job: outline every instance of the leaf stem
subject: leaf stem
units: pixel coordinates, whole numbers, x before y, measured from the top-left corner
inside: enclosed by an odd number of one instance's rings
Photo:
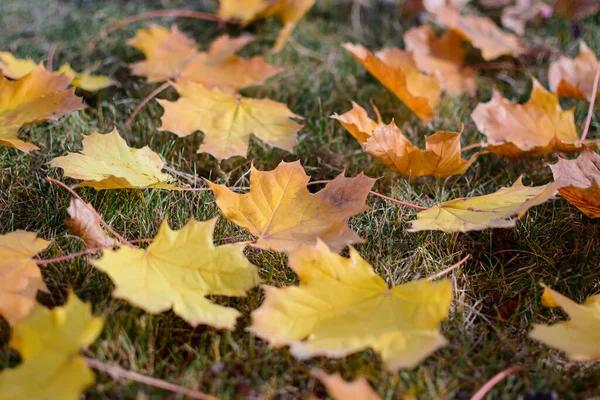
[[[472,396],[470,400],[482,400],[485,396],[494,386],[513,373],[521,371],[524,371],[524,368],[519,366],[514,366],[504,370],[500,372],[494,376],[489,380]]]
[[[46,180],[51,183],[57,184],[67,190],[72,195],[80,200],[99,220],[101,224],[105,226],[106,229],[122,243],[127,245],[131,247],[135,247],[118,233],[114,230],[112,228],[108,223],[106,223],[93,207],[92,207],[84,200],[71,188],[69,186],[58,180],[53,178],[47,177]]]
[[[35,260],[37,265],[44,265],[66,261],[82,256],[94,254],[101,250],[103,248],[91,248],[82,251],[50,259],[45,259]]]
[[[447,268],[427,278],[427,280],[431,281],[439,278],[447,274],[453,270],[464,264],[466,261],[472,258],[471,254],[467,254],[467,256],[466,256],[458,262]]]
[[[373,195],[377,196],[388,201],[396,203],[401,205],[419,210],[426,210],[429,208],[405,202],[384,195],[370,190],[370,194]]]
[[[598,88],[598,85],[600,77],[600,63],[597,68],[594,80],[593,87],[592,95],[590,99],[590,105],[588,111],[588,115],[587,115],[585,127],[581,137],[580,141],[584,141],[586,138],[588,133],[592,118],[594,105],[596,100],[596,96]]]
[[[51,72],[52,72],[53,68],[53,59],[57,48],[57,44],[55,43],[53,43],[50,47],[47,57],[47,62],[46,69]]]
[[[230,23],[239,23],[239,20],[225,20],[213,14],[188,10],[170,9],[172,10],[156,10],[147,12],[133,16],[128,17],[117,22],[103,29],[98,36],[88,43],[88,50],[91,51],[101,39],[105,37],[112,32],[122,28],[132,23],[143,20],[161,17],[182,17],[195,19],[199,19],[218,22],[219,24]]]
[[[218,400],[217,398],[204,393],[162,380],[148,376],[129,370],[127,370],[118,365],[107,364],[100,361],[99,360],[86,357],[82,357],[88,366],[96,370],[104,373],[116,380],[125,379],[137,382],[146,385],[165,390],[170,392],[184,395],[193,399],[206,400]]]
[[[167,88],[171,86],[171,82],[167,81],[161,85],[153,91],[145,98],[138,105],[132,113],[126,122],[126,127],[130,127],[133,120],[142,108],[151,100]]]

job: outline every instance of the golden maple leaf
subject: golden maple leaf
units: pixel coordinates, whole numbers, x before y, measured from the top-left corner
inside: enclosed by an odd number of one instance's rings
[[[315,247],[304,246],[290,254],[289,265],[299,277],[300,285],[283,288],[264,286],[265,299],[262,305],[251,314],[252,323],[249,329],[259,337],[269,341],[274,346],[289,345],[293,356],[304,358],[320,355],[338,358],[369,348],[379,353],[389,369],[412,368],[433,352],[447,343],[439,331],[439,324],[447,315],[452,299],[452,287],[448,280],[433,282],[423,279],[389,288],[385,282],[354,249],[350,247],[350,259],[332,253],[323,242],[318,240]]]
[[[92,317],[90,303],[84,304],[71,292],[67,302],[64,306],[50,310],[38,304],[30,316],[17,324],[13,329],[9,346],[20,353],[22,363],[13,369],[6,369],[0,372],[0,399],[23,400],[38,400],[49,399],[76,400],[80,398],[83,391],[95,382],[94,374],[78,353],[94,342],[103,329],[104,321],[102,317]]]
[[[530,99],[524,104],[515,104],[502,97],[498,92],[494,91],[491,101],[484,103],[479,103],[471,115],[479,130],[487,136],[489,144],[486,148],[502,157],[511,158],[539,155],[557,151],[564,152],[575,152],[581,150],[583,144],[596,142],[592,141],[580,141],[575,127],[573,110],[563,110],[556,95],[547,91],[537,80],[533,79],[533,88]]]
[[[449,7],[445,7],[436,9],[434,14],[438,23],[439,23],[454,31],[464,39],[470,42],[475,47],[481,50],[482,57],[486,60],[491,60],[504,55],[518,56],[524,52],[524,48],[519,44],[517,36],[502,31],[491,19],[486,17],[464,16],[454,9]]]
[[[252,21],[258,17],[262,13],[279,0],[220,0],[220,7],[218,11],[219,17],[223,19],[237,19],[243,22],[247,23]]]
[[[71,79],[61,75],[55,75],[38,65],[34,70],[27,75],[15,81],[10,81],[0,73],[0,144],[16,148],[26,153],[39,148],[33,144],[22,141],[17,136],[20,128],[31,123],[49,120],[56,120],[67,113],[85,108],[79,97],[75,96],[74,89],[66,89]]]
[[[555,181],[565,181],[566,186],[559,188],[559,194],[570,203],[574,205],[586,215],[591,218],[600,218],[600,156],[585,146],[578,158],[574,160],[569,160],[561,158],[556,164],[550,165]]]
[[[191,325],[205,324],[220,328],[232,330],[240,313],[235,309],[218,305],[206,299],[206,295],[244,296],[246,291],[257,285],[259,281],[256,267],[247,260],[243,253],[244,245],[237,244],[214,247],[213,242],[213,231],[217,218],[203,222],[191,220],[178,231],[171,230],[166,219],[162,224],[156,236],[147,249],[140,249],[123,246],[116,250],[104,249],[102,257],[90,262],[93,266],[108,274],[115,284],[114,297],[124,299],[150,313],[160,313],[171,309],[178,315]]]
[[[474,79],[476,74],[474,70],[463,65],[466,52],[462,47],[462,38],[453,31],[449,31],[439,38],[427,24],[419,27],[414,27],[407,31],[403,36],[405,44],[407,50],[412,52],[414,60],[420,71],[437,77],[444,91],[451,96],[458,96],[465,93],[471,96],[475,94],[477,87]]]
[[[98,190],[124,188],[155,188],[173,190],[179,190],[177,186],[172,183],[174,179],[170,175],[161,172],[164,166],[164,161],[147,146],[141,149],[130,148],[116,130],[106,134],[94,133],[83,138],[83,150],[79,153],[68,153],[68,155],[55,158],[50,162],[50,167],[62,168],[66,176],[83,180],[76,187],[92,187]]]
[[[55,75],[64,75],[72,79],[70,85],[89,91],[95,91],[117,84],[113,79],[103,75],[94,75],[87,71],[79,73],[72,69],[69,64],[63,64],[58,71],[52,73]],[[0,52],[0,71],[7,77],[13,79],[18,79],[23,77],[33,71],[38,65],[31,58],[23,59],[15,58],[11,53],[5,52]]]
[[[598,344],[600,340],[600,293],[590,297],[581,305],[545,286],[544,293],[546,299],[544,305],[559,306],[568,314],[571,320],[551,325],[535,324],[533,329],[528,336],[558,350],[566,352],[570,358],[577,361],[600,360],[600,348]]]
[[[246,229],[259,238],[254,245],[260,248],[284,252],[293,250],[304,244],[314,244],[318,237],[335,251],[339,251],[348,244],[361,242],[360,237],[347,226],[346,219],[370,208],[364,202],[375,181],[361,174],[353,178],[346,178],[341,174],[328,184],[320,192],[311,195],[306,186],[310,178],[306,174],[299,162],[287,163],[282,161],[275,170],[266,172],[259,171],[252,167],[250,177],[250,191],[245,194],[235,193],[225,186],[207,182],[216,196],[216,202],[225,218]]]
[[[37,238],[35,233],[23,231],[16,231],[0,236],[0,316],[4,317],[9,324],[13,325],[20,320],[29,315],[35,304],[35,298],[38,291],[48,291],[42,278],[41,273],[33,257],[48,247],[50,242]]]
[[[383,400],[371,387],[368,382],[364,377],[360,377],[350,382],[345,381],[340,375],[339,373],[330,375],[321,370],[316,370],[314,374],[323,384],[326,388],[329,395],[335,400],[345,400],[349,399],[358,400]]]
[[[289,110],[285,104],[268,99],[252,99],[226,93],[217,88],[209,90],[200,84],[188,81],[180,81],[173,84],[181,97],[176,101],[157,100],[165,110],[160,130],[173,132],[182,138],[198,130],[204,132],[204,140],[198,151],[210,153],[219,160],[238,155],[242,157],[246,155],[251,134],[272,146],[292,151],[296,143],[296,133],[302,126],[291,119],[300,117]]]
[[[561,56],[558,60],[551,63],[549,69],[549,84],[551,90],[561,97],[580,98],[590,100],[593,93],[593,84],[596,72],[599,66],[598,59],[592,50],[587,46],[585,42],[581,41],[579,51],[575,59],[571,59]],[[600,91],[598,91],[595,98],[600,98]]]
[[[395,48],[385,48],[374,55],[361,45],[347,43],[342,46],[378,80],[395,95],[422,120],[426,121],[434,115],[434,110],[440,99],[440,83],[436,77],[422,74],[417,67],[410,52],[405,52]]]
[[[341,115],[335,114],[330,118],[338,120],[347,131],[361,143],[366,142],[368,138],[372,135],[374,130],[379,126],[385,126],[382,121],[378,110],[375,106],[374,108],[377,114],[378,120],[377,122],[371,119],[366,111],[363,107],[352,101],[353,108],[349,111]]]
[[[119,242],[107,235],[100,225],[100,218],[89,208],[93,208],[90,203],[85,203],[77,198],[72,198],[69,206],[67,212],[71,218],[65,222],[74,235],[81,237],[88,248],[114,247]]]
[[[463,232],[481,230],[489,228],[510,228],[515,226],[517,219],[523,217],[529,208],[543,203],[554,197],[558,190],[565,183],[561,182],[553,182],[546,185],[534,187],[527,187],[522,184],[522,178],[520,178],[510,187],[501,189],[491,194],[469,198],[459,198],[443,202],[417,214],[417,219],[413,221],[409,231],[436,230],[447,232]]]
[[[146,54],[146,60],[135,63],[131,65],[132,72],[136,75],[145,77],[150,82],[159,82],[171,79],[183,79],[190,80],[210,88],[217,87],[226,92],[233,93],[243,88],[261,83],[284,69],[267,64],[262,56],[257,56],[246,59],[236,56],[235,53],[254,40],[254,36],[245,34],[237,38],[232,38],[226,35],[221,36],[214,41],[207,52],[199,52],[196,43],[173,27],[170,32],[163,28],[154,26],[148,29],[141,29],[129,43]]]

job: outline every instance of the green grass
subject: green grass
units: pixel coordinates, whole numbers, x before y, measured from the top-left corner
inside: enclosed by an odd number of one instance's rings
[[[526,369],[497,385],[488,398],[501,399],[532,398],[538,392],[555,392],[562,400],[600,397],[600,364],[570,362],[565,355],[526,338],[533,323],[549,323],[565,319],[563,312],[540,307],[541,281],[579,302],[600,290],[600,225],[561,199],[533,208],[513,229],[499,229],[463,234],[431,232],[407,233],[406,229],[415,212],[371,197],[371,210],[351,219],[350,224],[367,242],[356,247],[391,286],[436,273],[470,253],[473,259],[450,275],[454,286],[454,304],[441,329],[450,343],[411,371],[387,372],[374,352],[367,350],[339,360],[317,358],[301,361],[294,359],[286,348],[273,349],[246,331],[250,313],[262,303],[261,289],[254,288],[246,298],[216,298],[217,303],[232,306],[244,313],[233,333],[202,326],[192,328],[171,312],[153,316],[110,296],[113,286],[108,277],[81,259],[43,267],[43,275],[51,292],[37,297],[46,306],[62,305],[69,287],[93,305],[95,313],[105,315],[107,324],[100,338],[84,355],[224,398],[306,398],[311,394],[325,397],[324,389],[309,373],[314,367],[341,373],[347,380],[363,374],[385,399],[396,399],[409,392],[421,399],[466,399],[495,373],[518,364]],[[5,0],[0,3],[0,49],[43,61],[52,43],[57,45],[54,66],[70,61],[75,69],[93,68],[120,81],[120,86],[84,96],[89,109],[72,114],[55,123],[35,124],[21,130],[21,135],[43,149],[28,156],[8,147],[0,147],[0,233],[24,228],[54,242],[41,257],[49,258],[83,249],[64,224],[69,193],[44,181],[47,175],[73,183],[46,164],[53,158],[81,148],[81,134],[110,131],[115,125],[132,147],[151,146],[173,169],[239,186],[247,186],[249,165],[270,171],[282,160],[300,160],[314,180],[331,179],[345,170],[348,176],[364,171],[369,176],[380,177],[375,190],[424,206],[452,198],[489,193],[509,184],[525,172],[527,184],[544,184],[553,178],[547,165],[556,156],[507,161],[490,154],[484,156],[462,176],[441,180],[426,178],[409,181],[371,159],[330,115],[348,111],[351,99],[366,107],[372,99],[387,121],[393,117],[410,139],[422,145],[425,137],[436,129],[457,129],[465,122],[464,144],[484,138],[473,127],[469,116],[478,101],[488,101],[493,87],[512,100],[524,101],[529,96],[532,75],[547,85],[548,58],[523,58],[519,65],[527,72],[479,70],[477,98],[445,98],[440,106],[439,121],[427,127],[339,47],[345,41],[359,42],[373,50],[386,45],[402,46],[402,35],[414,22],[400,16],[400,6],[377,2],[363,11],[360,27],[351,25],[349,5],[332,0],[321,0],[294,31],[294,42],[268,60],[287,69],[265,85],[243,91],[249,97],[268,97],[286,103],[294,112],[307,118],[294,154],[253,141],[247,159],[234,158],[219,165],[209,155],[194,153],[202,139],[199,134],[183,139],[158,131],[162,109],[155,101],[146,106],[129,129],[123,124],[140,100],[157,87],[129,74],[127,65],[142,56],[125,43],[144,22],[131,25],[104,38],[90,54],[85,46],[104,26],[123,17],[158,8],[181,8],[202,4],[214,12],[217,1],[197,2],[174,0],[96,1],[36,0],[34,5],[19,0]],[[82,197],[93,204],[113,228],[129,238],[153,237],[164,217],[177,229],[191,218],[203,220],[219,215],[211,193],[80,189]],[[578,46],[567,21],[555,18],[528,28],[526,43],[574,54]],[[97,384],[86,392],[86,398],[171,398],[166,392],[99,374]],[[283,255],[251,249],[246,251],[265,283],[283,286],[297,283]],[[271,47],[280,25],[270,19],[248,27],[259,38],[244,54],[259,54]],[[221,32],[212,22],[178,19],[179,28],[205,46]],[[0,369],[18,365],[18,354],[8,348],[9,326],[0,320]],[[579,23],[588,46],[600,52],[600,14]],[[250,239],[249,234],[221,219],[215,234],[217,244]],[[564,101],[564,107],[576,106],[576,125],[582,130],[587,110],[586,101]],[[594,116],[590,137],[596,137],[600,121]],[[163,92],[162,98],[176,99],[174,90]],[[471,63],[481,62],[475,49],[471,51]],[[155,20],[166,27],[175,21]]]

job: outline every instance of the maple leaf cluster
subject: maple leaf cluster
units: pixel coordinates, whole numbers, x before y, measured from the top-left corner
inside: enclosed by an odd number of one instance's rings
[[[252,313],[248,330],[273,346],[289,346],[291,354],[301,359],[320,355],[338,359],[369,348],[378,353],[388,369],[412,368],[448,342],[439,330],[453,303],[453,287],[450,279],[424,278],[390,286],[352,246],[364,242],[347,219],[369,210],[366,201],[376,180],[362,174],[347,178],[344,172],[313,194],[308,187],[312,182],[300,162],[282,162],[273,171],[250,170],[250,187],[246,193],[206,179],[222,216],[256,237],[253,241],[214,246],[213,235],[217,217],[206,221],[191,220],[177,231],[165,219],[148,247],[137,246],[109,227],[92,205],[82,199],[72,189],[91,187],[97,190],[145,189],[183,191],[174,174],[165,173],[165,161],[149,147],[131,148],[115,128],[111,133],[93,133],[82,139],[82,150],[52,159],[49,165],[79,182],[71,189],[72,196],[66,224],[88,249],[86,255],[102,253],[89,264],[109,277],[115,286],[112,296],[153,314],[171,310],[193,327],[201,324],[233,331],[241,311],[219,304],[218,296],[241,297],[261,282],[259,268],[245,257],[244,248],[247,246],[288,255],[288,266],[298,277],[299,284],[283,287],[263,284],[264,302]],[[562,110],[558,97],[572,97],[592,102],[598,97],[598,59],[583,42],[575,60],[562,56],[549,67],[550,92],[534,78],[530,100],[523,104],[514,103],[494,91],[490,102],[478,104],[470,116],[487,141],[467,159],[462,159],[461,132],[439,131],[425,138],[425,149],[416,147],[393,120],[385,124],[375,106],[377,121],[364,108],[354,102],[352,111],[332,115],[360,144],[365,152],[403,176],[444,178],[465,173],[481,156],[492,153],[504,158],[533,157],[552,153],[581,153],[577,159],[562,158],[550,167],[555,181],[541,186],[525,186],[519,177],[512,186],[479,197],[453,199],[419,210],[406,232],[437,230],[448,233],[514,227],[530,208],[552,200],[558,193],[592,219],[600,217],[600,156],[594,151],[599,143],[578,135],[573,110]],[[244,97],[238,92],[246,87],[263,84],[284,69],[267,63],[263,55],[244,58],[235,54],[255,39],[247,33],[237,37],[220,36],[201,51],[198,44],[174,26],[169,29],[156,25],[140,29],[128,43],[143,53],[146,59],[129,65],[133,74],[150,82],[167,82],[180,95],[176,101],[157,100],[164,110],[160,129],[183,137],[200,130],[205,135],[198,152],[209,153],[219,161],[235,156],[245,157],[253,134],[266,144],[293,152],[302,118],[278,101]],[[102,334],[103,317],[93,317],[90,305],[82,302],[71,292],[65,305],[49,310],[35,301],[38,291],[48,291],[39,268],[53,260],[35,259],[52,244],[32,232],[16,231],[0,235],[0,314],[12,327],[10,346],[22,356],[17,367],[0,372],[0,399],[77,398],[95,380],[81,352]],[[460,14],[461,1],[423,2],[432,19],[446,30],[440,36],[428,25],[410,29],[403,37],[406,49],[391,47],[373,53],[360,44],[342,44],[343,48],[423,121],[431,121],[444,94],[472,96],[477,92],[475,69],[467,64],[465,41],[479,50],[484,61],[504,56],[518,57],[526,52],[518,36],[504,31],[489,18]],[[54,73],[30,59],[18,59],[10,53],[0,53],[0,144],[28,153],[40,148],[18,138],[19,130],[27,124],[56,119],[86,107],[69,84],[86,91],[98,91],[117,83],[106,76],[75,72],[68,63]],[[544,289],[543,305],[563,308],[571,320],[549,326],[535,325],[529,337],[564,351],[574,360],[599,360],[600,294],[578,304],[547,287]],[[284,25],[271,53],[281,50],[297,24],[316,0],[247,0],[242,8],[238,1],[221,0],[218,16],[245,24],[275,15]],[[364,378],[346,384],[340,377],[315,372],[334,398],[379,398]],[[533,7],[519,1],[503,14],[503,25],[522,35],[525,22],[546,10],[538,4]],[[349,258],[338,254],[349,246]],[[36,383],[29,382],[31,376],[39,377]]]

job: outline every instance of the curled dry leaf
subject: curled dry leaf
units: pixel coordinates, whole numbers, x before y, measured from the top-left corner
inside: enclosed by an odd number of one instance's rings
[[[584,303],[578,304],[567,297],[549,288],[544,288],[545,303],[551,306],[560,306],[569,316],[571,320],[551,325],[535,324],[533,330],[529,333],[530,338],[567,353],[570,358],[577,361],[600,360],[600,326],[600,294],[589,297]]]
[[[428,24],[418,27],[413,27],[404,34],[404,40],[407,50],[412,52],[414,60],[420,71],[437,77],[444,91],[451,96],[457,96],[464,93],[473,96],[477,89],[475,78],[476,72],[472,69],[464,66],[466,51],[462,46],[462,38],[454,31],[448,31],[442,36],[438,38]]]
[[[164,166],[164,161],[147,146],[141,149],[130,148],[116,130],[106,134],[94,133],[83,138],[83,150],[79,153],[68,153],[68,155],[55,158],[50,162],[50,167],[62,168],[66,176],[82,180],[76,187],[92,187],[98,190],[124,188],[155,188],[173,190],[179,190],[177,186],[172,183],[174,179],[169,175],[161,172]]]
[[[342,115],[335,114],[332,118],[336,119],[359,141],[366,152],[378,160],[405,176],[411,176],[415,177],[428,176],[444,177],[463,174],[466,170],[482,152],[475,153],[468,161],[461,158],[460,132],[440,131],[426,138],[426,150],[423,151],[410,143],[393,121],[388,125],[383,124],[379,116],[379,122],[372,121],[365,110],[353,101],[353,109]]]
[[[578,55],[573,59],[562,56],[558,60],[551,63],[549,69],[549,82],[551,90],[561,97],[579,98],[586,99],[590,101],[593,93],[593,85],[596,72],[599,66],[598,59],[592,50],[587,46],[585,42],[581,41]],[[597,93],[596,98],[600,98],[600,89]]]
[[[72,198],[69,206],[67,212],[71,218],[65,222],[74,235],[81,237],[88,248],[93,248],[114,247],[119,242],[107,235],[100,225],[100,220],[96,214],[89,209],[94,207],[89,203],[85,203],[77,198]]]
[[[525,34],[525,24],[529,21],[536,18],[541,15],[547,15],[551,6],[546,5],[542,0],[517,0],[515,5],[504,8],[502,12],[501,21],[503,26],[513,31],[521,36]]]
[[[78,353],[93,343],[100,334],[104,325],[103,317],[93,317],[91,313],[91,304],[82,302],[70,291],[66,305],[51,310],[37,304],[31,315],[17,324],[13,329],[9,346],[19,353],[22,361],[17,367],[0,371],[0,398],[15,400],[49,399],[76,400],[81,398],[83,391],[95,382],[94,374]]]
[[[469,198],[460,198],[441,203],[417,214],[417,219],[413,221],[409,231],[437,230],[445,232],[464,232],[482,230],[489,228],[511,228],[515,226],[517,219],[523,217],[529,208],[546,202],[554,197],[558,190],[564,183],[560,182],[553,182],[544,186],[530,187],[524,186],[520,177],[510,188],[503,188],[496,192],[491,194]]]
[[[452,286],[448,280],[433,282],[423,279],[389,288],[386,283],[354,249],[350,247],[350,259],[332,253],[320,239],[315,246],[304,246],[289,255],[289,265],[299,277],[300,285],[282,288],[263,286],[265,297],[263,304],[251,314],[252,322],[249,330],[276,346],[289,345],[292,354],[300,359],[321,355],[338,358],[370,348],[379,353],[389,369],[412,368],[433,352],[446,344],[446,339],[439,333],[439,325],[448,313],[452,299]]]
[[[299,162],[287,163],[282,161],[275,170],[266,172],[259,171],[252,167],[250,177],[250,191],[245,194],[235,193],[225,186],[207,182],[216,196],[216,202],[225,218],[249,231],[258,238],[254,246],[261,248],[283,252],[289,252],[305,244],[314,244],[318,237],[335,251],[339,251],[349,244],[362,242],[361,238],[347,226],[346,219],[369,209],[365,202],[375,180],[361,174],[353,178],[345,178],[342,173],[316,194],[311,194],[306,187],[309,179]]]
[[[491,60],[504,55],[517,56],[524,52],[524,48],[519,44],[518,39],[515,35],[504,32],[490,19],[486,17],[463,16],[457,11],[452,8],[438,8],[435,13],[436,20],[441,24],[454,31],[464,39],[472,43],[473,46],[481,50],[482,57],[486,60]]]
[[[484,103],[479,103],[471,115],[479,130],[487,136],[489,144],[486,148],[502,157],[511,158],[540,155],[552,152],[574,152],[581,151],[582,145],[575,128],[573,109],[569,110],[563,110],[556,95],[547,91],[538,81],[533,79],[533,88],[530,99],[524,104],[514,104],[494,90],[491,101]],[[583,144],[594,144],[594,141],[584,141]]]
[[[422,120],[426,121],[434,115],[434,109],[439,102],[441,89],[438,79],[434,76],[429,76],[420,72],[416,65],[411,52],[402,51],[396,48],[385,48],[374,55],[361,45],[347,43],[342,46],[378,80],[395,95]]]
[[[246,59],[234,55],[254,39],[253,35],[243,35],[237,38],[232,38],[226,35],[221,36],[214,41],[206,52],[200,52],[195,42],[179,31],[174,27],[170,30],[157,26],[139,30],[128,43],[146,54],[146,59],[131,65],[132,72],[136,75],[145,77],[150,82],[158,82],[179,78],[193,81],[210,88],[217,87],[224,91],[234,93],[245,87],[259,84],[283,70],[275,67],[265,62],[263,57],[257,56]]]
[[[580,210],[590,218],[600,218],[600,156],[588,148],[584,146],[582,151],[578,158],[573,160],[569,160],[561,158],[556,164],[550,165],[555,181],[566,181],[566,186],[559,188],[560,195]]]
[[[35,300],[38,290],[48,292],[47,288],[42,278],[41,273],[33,257],[48,247],[50,242],[37,238],[35,233],[23,231],[16,231],[0,236],[0,316],[5,318],[8,323],[12,325],[29,315],[35,304]]]
[[[80,98],[74,95],[74,89],[66,89],[71,79],[62,75],[55,75],[45,69],[41,66],[37,66],[34,70],[25,76],[15,81],[10,81],[0,73],[0,144],[16,148],[26,153],[40,148],[32,144],[22,141],[17,136],[20,128],[31,123],[49,120],[55,120],[68,113],[85,108]]]
[[[330,375],[321,370],[316,370],[314,374],[323,384],[326,388],[328,393],[332,398],[334,400],[345,400],[349,399],[358,400],[383,400],[371,387],[368,382],[364,377],[360,377],[350,382],[345,381],[339,374],[334,374]]]
[[[157,100],[165,110],[160,130],[173,132],[182,138],[200,129],[204,134],[203,143],[198,151],[210,153],[219,160],[238,155],[246,156],[251,133],[252,134],[272,146],[292,151],[296,143],[296,133],[302,126],[291,119],[300,117],[289,110],[285,104],[268,99],[253,99],[226,93],[217,88],[209,89],[191,81],[179,81],[173,85],[181,97],[176,101]]]
[[[96,91],[116,84],[116,81],[104,75],[94,75],[87,71],[79,73],[72,69],[69,64],[65,64],[60,67],[58,71],[52,73],[55,75],[64,75],[72,79],[70,85],[89,91]],[[15,58],[11,53],[5,52],[0,52],[0,69],[5,76],[12,79],[18,79],[30,73],[36,68],[38,64],[30,58],[26,59]]]
[[[235,309],[215,304],[204,297],[209,295],[244,296],[246,291],[257,285],[259,281],[256,267],[247,260],[243,253],[244,245],[237,244],[214,247],[213,242],[213,233],[217,218],[203,222],[191,220],[178,231],[171,230],[166,219],[162,224],[157,235],[147,249],[140,249],[123,246],[116,250],[105,249],[101,258],[91,261],[93,266],[108,274],[115,284],[114,297],[124,299],[150,313],[160,313],[171,309],[188,323],[194,326],[201,324],[232,330],[240,313]]]

